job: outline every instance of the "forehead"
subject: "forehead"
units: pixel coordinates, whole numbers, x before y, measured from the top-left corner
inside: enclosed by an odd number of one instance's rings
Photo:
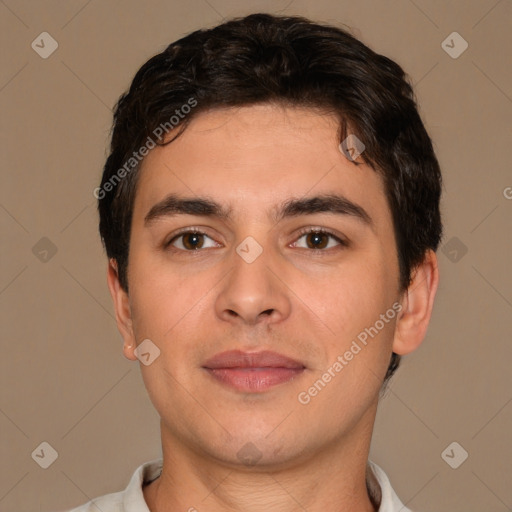
[[[361,161],[358,166],[346,158],[339,148],[339,120],[333,115],[322,114],[315,110],[303,107],[286,107],[279,105],[257,105],[213,110],[197,114],[183,133],[169,144],[151,150],[142,163],[134,208],[144,216],[150,207],[171,192],[189,196],[209,196],[225,203],[235,214],[245,210],[260,211],[273,208],[287,198],[330,193],[339,193],[355,201],[364,202],[372,210],[387,209],[384,187],[380,175]]]

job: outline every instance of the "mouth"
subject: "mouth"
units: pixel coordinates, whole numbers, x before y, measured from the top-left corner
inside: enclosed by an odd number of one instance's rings
[[[236,350],[219,353],[204,363],[203,368],[215,379],[223,384],[240,391],[249,392],[263,392],[277,385],[290,381],[302,373],[306,369],[303,364],[286,356],[270,351],[254,352],[250,353]]]

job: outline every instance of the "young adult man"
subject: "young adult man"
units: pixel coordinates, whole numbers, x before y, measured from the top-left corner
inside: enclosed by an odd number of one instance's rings
[[[338,28],[316,24],[302,18],[256,14],[186,36],[146,62],[116,106],[111,149],[96,196],[99,202],[100,230],[109,260],[107,277],[127,358],[139,362],[147,391],[160,416],[163,459],[139,466],[125,491],[100,497],[74,511],[131,512],[218,511],[315,511],[407,512],[381,468],[367,459],[379,396],[404,355],[416,349],[425,337],[439,278],[435,253],[442,233],[439,205],[442,178],[430,139],[418,115],[413,93],[401,68]]]

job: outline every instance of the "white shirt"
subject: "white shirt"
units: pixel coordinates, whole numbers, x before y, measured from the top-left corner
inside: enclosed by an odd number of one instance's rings
[[[69,511],[70,512],[150,512],[143,495],[142,486],[158,478],[162,470],[163,459],[157,459],[143,464],[136,469],[128,485],[124,491],[104,495]],[[404,506],[392,488],[389,479],[383,470],[372,461],[367,461],[369,469],[367,483],[369,493],[375,503],[381,503],[377,512],[413,512]]]

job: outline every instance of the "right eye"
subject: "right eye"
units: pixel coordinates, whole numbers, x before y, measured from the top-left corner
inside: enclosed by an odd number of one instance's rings
[[[182,231],[173,237],[170,241],[166,243],[166,247],[172,246],[178,250],[189,252],[205,248],[214,247],[216,243],[205,233],[196,229],[189,229]],[[214,244],[209,246],[205,246],[204,238],[206,237],[214,242]]]

